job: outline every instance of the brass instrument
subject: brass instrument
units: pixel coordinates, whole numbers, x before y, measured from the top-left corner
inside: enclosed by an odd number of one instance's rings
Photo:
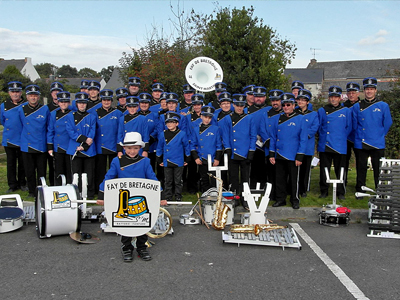
[[[218,192],[218,196],[214,213],[214,216],[212,224],[211,224],[214,229],[219,230],[223,230],[227,222],[228,212],[231,209],[226,204],[222,203],[222,195],[223,183],[222,179],[215,176],[209,173],[208,175],[215,178],[215,179],[219,181]]]
[[[156,223],[155,228],[145,234],[151,238],[161,238],[167,235],[170,230],[171,230],[172,226],[172,218],[169,212],[165,209],[161,207],[160,208],[160,213],[158,217],[159,218],[159,222],[163,223],[163,226],[159,226],[161,225]]]
[[[276,224],[254,224],[250,225],[236,224],[232,224],[230,228],[230,232],[233,233],[250,233],[255,234],[257,237],[261,231],[266,230],[264,231],[269,231],[279,229],[283,229],[288,227],[286,226],[280,226]]]
[[[128,214],[128,209],[129,191],[127,190],[121,190],[119,196],[119,202],[118,211],[116,214],[116,218],[125,218]]]

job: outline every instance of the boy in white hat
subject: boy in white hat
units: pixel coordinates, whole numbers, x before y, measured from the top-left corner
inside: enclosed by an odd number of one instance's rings
[[[104,181],[100,184],[97,204],[104,205],[104,185],[106,180],[117,178],[143,178],[147,179],[158,180],[150,164],[150,159],[139,155],[140,149],[144,147],[145,144],[142,140],[141,134],[137,132],[128,132],[125,136],[124,140],[121,144],[125,150],[125,154],[119,157],[114,158],[111,164],[110,168],[105,176]],[[132,244],[132,237],[121,236],[121,240],[122,244],[121,249],[124,262],[131,262],[133,259],[133,252],[134,248]],[[146,243],[148,238],[146,234],[143,235],[139,236],[138,235],[136,243],[138,255],[143,260],[147,261],[152,259],[148,252]],[[167,205],[167,200],[161,200],[161,205]]]

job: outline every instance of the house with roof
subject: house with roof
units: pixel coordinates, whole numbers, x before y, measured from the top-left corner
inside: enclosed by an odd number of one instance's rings
[[[26,59],[16,59],[6,60],[2,58],[0,58],[0,73],[1,73],[5,70],[7,66],[13,65],[19,70],[21,74],[28,78],[33,82],[38,79],[40,79],[40,76],[33,65],[32,62],[31,58],[27,57],[24,58]]]
[[[311,91],[314,98],[327,99],[328,90],[330,86],[335,85],[340,86],[345,92],[346,84],[351,81],[359,83],[362,88],[362,80],[367,77],[375,77],[378,81],[378,90],[390,90],[393,81],[398,80],[394,72],[400,69],[400,59],[388,59],[366,60],[339,61],[325,62],[319,62],[312,58],[306,69],[286,69],[284,73],[291,81],[296,80],[302,81],[307,89]]]
[[[333,85],[339,86],[345,91],[346,84],[351,81],[359,83],[362,88],[362,80],[367,77],[375,77],[378,81],[378,90],[390,90],[392,82],[399,79],[395,75],[393,71],[400,70],[400,59],[388,59],[366,60],[339,61],[331,62],[318,62],[314,59],[312,59],[306,69],[312,70],[313,69],[323,69],[322,93],[326,95],[328,88]]]
[[[298,80],[303,82],[305,89],[308,89],[312,94],[314,99],[319,97],[322,90],[322,85],[324,78],[323,76],[324,70],[315,68],[311,69],[304,69],[295,68],[291,69],[284,69],[284,75],[288,77],[292,81]]]
[[[124,87],[125,85],[124,81],[121,78],[121,73],[120,68],[116,68],[118,67],[114,68],[113,72],[109,80],[105,86],[106,90],[107,89],[115,90],[121,87]]]

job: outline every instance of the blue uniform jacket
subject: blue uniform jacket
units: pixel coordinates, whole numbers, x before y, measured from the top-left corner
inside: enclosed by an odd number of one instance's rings
[[[166,127],[165,120],[165,114],[161,114],[160,116],[159,114],[159,121],[157,127],[157,135],[158,135],[163,132],[163,131],[169,129]],[[183,131],[187,133],[189,130],[186,116],[182,115],[180,115],[181,118],[179,122],[178,128]],[[180,113],[180,111],[177,111],[177,113]]]
[[[50,113],[47,105],[38,104],[38,106],[34,109],[26,103],[22,105],[18,108],[20,120],[22,124],[21,138],[20,142],[20,147],[22,152],[29,152],[28,148],[41,152],[47,152],[47,129],[48,121]]]
[[[212,161],[214,161],[217,151],[222,151],[222,141],[219,127],[215,125],[211,125],[202,132],[200,132],[201,122],[198,126],[194,127],[192,136],[191,141],[191,151],[196,151],[197,155],[203,162],[208,160],[208,154],[211,154]],[[218,156],[217,159],[221,159]]]
[[[69,110],[66,114],[61,113],[60,108],[52,111],[50,115],[49,122],[47,130],[47,140],[48,150],[52,150],[57,153],[60,147],[65,154],[67,150],[69,145],[69,136],[67,132],[67,126],[66,128],[67,120],[67,116],[73,112]]]
[[[318,116],[320,124],[319,131],[318,152],[333,152],[341,154],[347,154],[347,138],[350,133],[352,129],[352,120],[351,111],[348,107],[339,106],[335,108],[329,104],[318,110]]]
[[[236,121],[232,121],[232,118],[236,119],[238,115],[234,112],[228,116],[224,117],[220,123],[222,125],[220,126],[222,135],[223,145],[226,150],[231,150],[232,154],[230,159],[235,159],[239,160],[248,158],[249,152],[253,151],[254,152],[256,148],[256,142],[257,136],[256,127],[253,123],[253,116],[251,115],[245,114],[241,116],[240,120]]]
[[[279,118],[279,117],[281,113],[280,111],[276,111],[271,108],[264,114],[264,118],[261,119],[260,130],[260,136],[264,143],[264,146],[265,156],[269,156],[270,139],[271,135],[271,125],[273,121],[273,118]]]
[[[367,148],[384,149],[385,147],[385,137],[389,130],[392,124],[392,118],[390,112],[389,105],[386,103],[378,100],[371,104],[366,106],[363,100],[353,105],[353,123],[355,134],[354,148],[359,149]]]
[[[104,187],[105,181],[110,179],[119,178],[139,178],[150,179],[158,181],[158,180],[150,164],[150,159],[138,155],[134,159],[126,155],[120,157],[116,157],[112,160],[110,168],[107,172],[103,181],[99,187],[99,199],[103,199]]]
[[[24,104],[25,100],[21,100],[17,105],[14,105],[10,98],[6,102],[2,103],[0,107],[0,121],[3,126],[3,131],[2,146],[12,146],[19,147],[20,145],[22,126],[18,110],[21,104]]]
[[[156,152],[157,146],[157,139],[158,137],[157,128],[159,121],[159,116],[157,112],[154,112],[150,111],[150,113],[144,114],[143,112],[139,113],[144,116],[146,118],[149,135],[149,144],[150,142],[149,152]]]
[[[88,157],[92,157],[96,155],[96,149],[95,140],[89,147],[85,142],[87,138],[95,139],[96,125],[96,118],[93,114],[87,113],[81,118],[79,118],[79,121],[75,122],[76,117],[74,116],[81,113],[78,112],[74,112],[67,115],[67,122],[66,126],[68,134],[70,138],[68,147],[67,154],[74,155],[77,147],[81,144],[86,150],[80,151],[81,154]]]
[[[131,114],[124,115],[119,119],[118,136],[118,143],[122,143],[127,132],[138,132],[142,135],[142,140],[145,144],[144,151],[148,151],[149,145],[149,133],[147,121],[146,117],[137,113],[134,115],[129,115]],[[121,149],[120,146],[117,146],[118,152],[122,151],[122,147]]]
[[[186,132],[183,131],[178,128],[176,134],[172,139],[167,141],[166,134],[168,134],[169,130],[165,130],[159,134],[156,154],[158,161],[162,160],[164,167],[180,167],[184,166],[184,163],[190,155],[190,149],[188,140]]]
[[[253,120],[253,124],[256,128],[257,138],[258,143],[256,143],[256,149],[258,149],[262,151],[265,151],[265,142],[269,137],[268,132],[267,134],[265,123],[267,118],[267,114],[270,109],[272,108],[271,106],[267,106],[260,109],[252,113]]]
[[[88,104],[87,112],[93,114],[95,114],[97,109],[98,109],[103,106],[102,105],[101,101],[98,100],[94,101],[89,100],[87,106]],[[70,109],[74,112],[78,111],[75,100],[73,100],[69,108]]]
[[[96,150],[97,154],[109,154],[117,152],[118,132],[119,121],[122,116],[122,112],[115,108],[111,108],[108,112],[101,107],[96,110],[95,113],[97,123],[96,128],[96,133],[95,137],[96,143]]]
[[[307,127],[307,144],[306,148],[305,155],[310,156],[314,155],[315,149],[315,135],[318,131],[320,125],[318,115],[318,113],[314,111],[307,110],[303,115],[305,120],[305,123]]]
[[[272,117],[270,120],[271,127],[270,128],[270,142],[269,153],[270,157],[281,157],[287,160],[295,161],[294,160],[302,161],[303,157],[304,157],[307,144],[307,125],[306,127],[304,116],[294,112],[289,117],[282,113],[276,117]]]

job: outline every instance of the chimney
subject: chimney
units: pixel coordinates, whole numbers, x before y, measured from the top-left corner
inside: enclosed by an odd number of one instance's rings
[[[29,57],[25,57],[25,61],[26,63],[30,63],[31,65],[31,58]]]
[[[310,60],[310,64],[308,65],[313,66],[317,63],[317,60],[314,58]]]

